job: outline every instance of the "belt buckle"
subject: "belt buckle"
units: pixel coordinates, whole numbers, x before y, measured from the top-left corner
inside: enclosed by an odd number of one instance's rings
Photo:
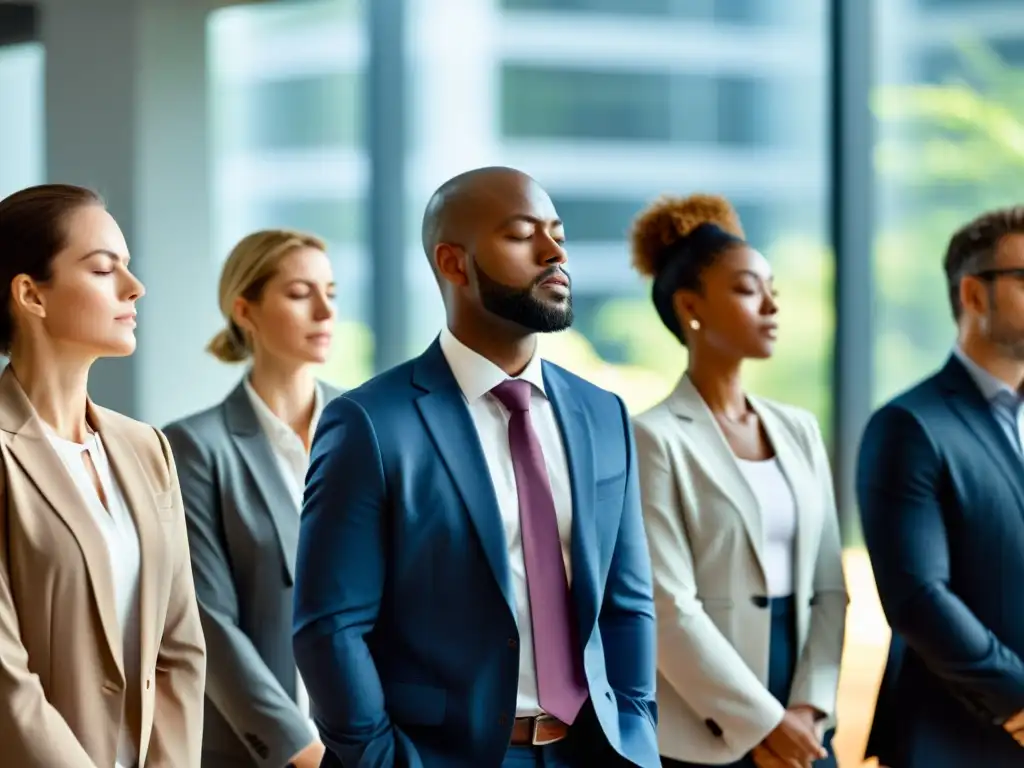
[[[531,733],[531,744],[534,746],[546,746],[557,742],[561,739],[558,737],[547,739],[540,739],[538,735],[539,727],[542,723],[556,721],[558,719],[546,714],[542,714],[535,717],[532,724]]]

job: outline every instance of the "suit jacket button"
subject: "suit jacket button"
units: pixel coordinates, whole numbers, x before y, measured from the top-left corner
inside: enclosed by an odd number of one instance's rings
[[[708,729],[714,737],[719,738],[722,736],[723,732],[721,728],[715,720],[711,719],[706,719],[705,724]]]
[[[762,596],[752,596],[751,601],[756,607],[763,608],[767,608],[770,603],[769,598]]]
[[[518,644],[517,645],[517,641],[513,638],[509,638],[507,642],[508,647],[511,649],[516,649]]]

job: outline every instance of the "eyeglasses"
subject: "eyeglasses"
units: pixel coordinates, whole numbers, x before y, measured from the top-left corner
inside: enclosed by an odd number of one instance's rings
[[[1017,268],[1004,268],[983,270],[969,275],[982,280],[991,281],[1003,277],[1010,277],[1024,281],[1024,266]]]

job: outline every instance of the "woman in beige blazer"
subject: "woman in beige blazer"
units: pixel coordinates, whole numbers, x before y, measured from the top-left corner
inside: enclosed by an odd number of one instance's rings
[[[687,372],[668,398],[635,420],[643,508],[652,559],[658,627],[658,672],[659,737],[664,766],[727,765],[764,768],[835,765],[830,745],[848,599],[842,570],[840,540],[829,465],[819,429],[811,413],[746,394],[739,375],[744,359],[770,357],[775,343],[777,306],[768,261],[744,242],[737,215],[725,199],[704,195],[659,201],[638,217],[632,238],[637,269],[654,276],[653,299],[661,319],[689,350]]]
[[[126,356],[135,351],[135,305],[144,288],[128,269],[128,252],[122,233],[95,193],[77,187],[50,185],[21,190],[0,202],[0,346],[10,360],[0,379],[0,682],[0,765],[24,768],[199,768],[206,656],[190,571],[183,509],[172,455],[164,437],[156,429],[91,403],[87,395],[88,371],[96,358]]]

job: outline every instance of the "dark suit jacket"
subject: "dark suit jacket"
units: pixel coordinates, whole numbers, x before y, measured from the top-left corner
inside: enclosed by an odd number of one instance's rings
[[[532,642],[517,631],[504,534],[495,496],[474,423],[437,341],[423,355],[334,400],[325,410],[314,442],[301,526],[295,588],[295,653],[310,692],[322,738],[333,756],[324,765],[370,768],[481,768],[499,765],[509,743],[516,703],[520,642]],[[613,765],[624,758],[643,768],[659,767],[655,731],[655,635],[650,564],[641,518],[635,454],[627,412],[618,398],[546,362],[543,376],[567,449],[573,499],[572,592],[596,728],[590,739],[612,751],[611,762],[591,761],[585,765]]]
[[[991,413],[988,403],[962,364],[953,357],[941,371],[882,408],[871,419],[862,442],[857,475],[857,491],[865,536],[883,608],[894,634],[867,753],[893,768],[1009,768],[1024,765],[1024,751],[1000,726],[1024,706],[1024,464]]]
[[[296,669],[291,640],[292,586],[300,518],[243,384],[239,384],[222,403],[164,428],[176,460],[185,509],[192,566],[203,629],[207,640],[209,660],[206,686],[207,704],[203,736],[203,764],[212,768],[281,768],[312,739],[309,724],[296,705]],[[327,402],[339,392],[321,383],[322,398]]]

